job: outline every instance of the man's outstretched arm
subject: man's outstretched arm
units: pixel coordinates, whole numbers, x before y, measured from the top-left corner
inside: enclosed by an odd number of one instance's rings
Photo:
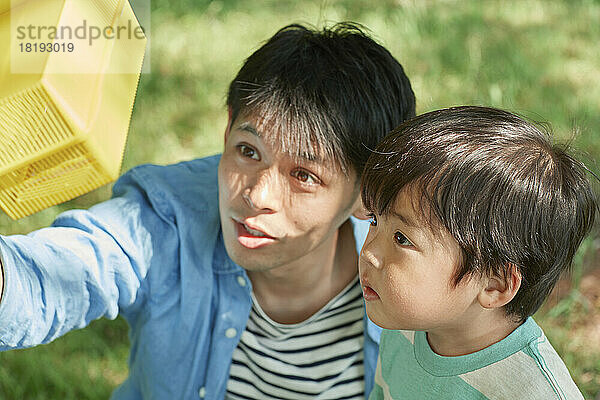
[[[4,274],[3,269],[1,257],[1,254],[0,257],[0,305],[1,303],[3,291]]]
[[[120,196],[92,207],[89,211],[81,210],[69,211],[60,215],[51,227],[38,230],[27,235],[0,237],[0,256],[2,260],[2,297],[0,303],[0,350],[33,346],[51,341],[73,329],[84,327],[93,320],[102,317],[115,318],[121,310],[130,308],[141,301],[137,294],[146,292],[141,289],[152,258],[153,241],[147,226],[157,227],[161,222],[148,204],[146,195],[132,184],[119,186]]]

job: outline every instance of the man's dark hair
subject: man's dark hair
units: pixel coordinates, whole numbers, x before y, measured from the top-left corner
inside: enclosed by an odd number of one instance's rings
[[[259,118],[262,126],[277,134],[272,137],[281,150],[293,155],[311,158],[321,156],[337,163],[346,174],[350,166],[360,176],[368,155],[367,149],[372,148],[389,132],[403,121],[415,115],[415,98],[409,81],[402,67],[386,49],[367,36],[362,27],[353,23],[340,23],[320,31],[294,24],[284,27],[248,58],[230,85],[227,102],[232,111],[232,122],[240,113],[253,114]]]
[[[462,251],[460,263],[454,275],[454,286],[464,278],[476,275],[506,277],[512,263],[522,274],[522,284],[513,300],[505,306],[506,313],[523,320],[534,313],[547,297],[563,271],[569,268],[576,250],[593,225],[598,206],[597,200],[587,176],[589,170],[566,152],[566,148],[552,143],[550,134],[512,113],[492,108],[465,106],[426,113],[404,123],[383,140],[369,158],[362,179],[362,198],[366,208],[380,215],[391,212],[399,191],[413,189],[418,195],[415,208],[430,228],[445,227],[457,241]]]

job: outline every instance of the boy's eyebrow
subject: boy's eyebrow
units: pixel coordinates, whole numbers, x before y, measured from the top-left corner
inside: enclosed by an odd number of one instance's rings
[[[396,211],[393,211],[392,214],[394,216],[401,220],[402,223],[408,226],[413,227],[417,227],[417,226],[411,219],[400,213]]]

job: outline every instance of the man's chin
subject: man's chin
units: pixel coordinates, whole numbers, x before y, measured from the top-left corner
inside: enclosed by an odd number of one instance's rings
[[[270,261],[271,258],[264,247],[252,249],[244,246],[238,242],[236,238],[230,238],[228,239],[224,239],[227,253],[232,261],[241,267],[249,271],[258,271],[267,270],[273,267],[274,262]]]
[[[261,257],[250,257],[240,254],[233,253],[235,254],[229,254],[232,261],[247,271],[257,272],[266,271],[273,268],[277,266],[273,263],[269,262],[267,258]]]

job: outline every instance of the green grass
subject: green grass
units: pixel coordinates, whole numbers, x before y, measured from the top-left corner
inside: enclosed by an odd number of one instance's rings
[[[593,302],[593,298],[584,295],[581,291],[583,275],[593,259],[598,257],[597,243],[590,236],[582,244],[574,260],[570,285],[565,285],[564,289],[556,290],[547,303],[535,316],[536,320],[544,330],[551,343],[562,357],[576,382],[586,397],[591,399],[595,395],[600,394],[600,345],[597,328],[600,321],[600,309],[597,308],[600,301]],[[600,288],[596,288],[596,296],[600,295]]]
[[[460,104],[478,104],[502,107],[551,124],[558,140],[570,140],[593,171],[600,174],[600,34],[600,2],[591,0],[481,1],[384,0],[375,2],[364,0],[314,1],[270,0],[244,1],[153,0],[151,72],[141,78],[123,165],[124,170],[146,162],[164,164],[220,152],[226,122],[225,95],[228,84],[247,56],[284,24],[302,22],[320,25],[334,21],[353,20],[364,24],[402,63],[413,84],[419,112]],[[34,349],[0,354],[0,399],[106,399],[113,388],[126,376],[127,341],[125,322],[101,320],[82,331],[73,332],[51,344]],[[597,243],[591,240],[580,253],[574,272],[575,291],[556,307],[539,313],[538,320],[569,367],[576,381],[590,400],[600,389],[600,351],[585,349],[572,334],[594,310],[577,296],[578,277],[597,264]],[[87,207],[108,197],[111,189],[107,186],[67,203],[17,221],[0,216],[0,231],[5,234],[26,232],[49,224],[60,211],[76,207]]]
[[[73,331],[53,343],[40,346],[34,349],[19,350],[3,353],[0,358],[0,399],[57,399],[71,400],[94,399],[107,399],[116,385],[122,382],[127,376],[126,360],[128,355],[127,324],[121,319],[113,321],[103,319],[94,322],[84,330]]]

